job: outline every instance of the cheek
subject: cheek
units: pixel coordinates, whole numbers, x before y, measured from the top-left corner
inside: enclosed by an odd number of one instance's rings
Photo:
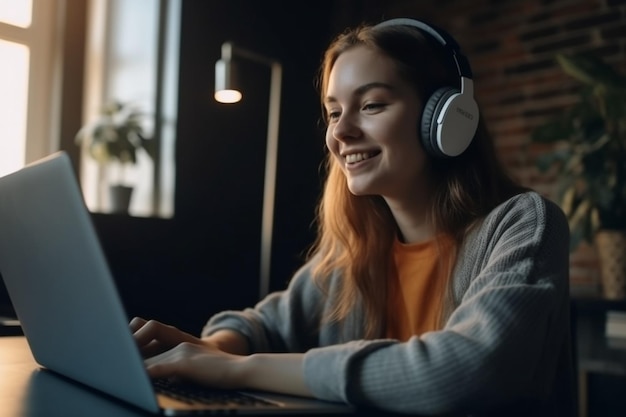
[[[337,155],[339,151],[339,146],[338,141],[333,138],[332,132],[330,128],[329,127],[326,131],[325,140],[326,145],[329,150],[334,154]]]

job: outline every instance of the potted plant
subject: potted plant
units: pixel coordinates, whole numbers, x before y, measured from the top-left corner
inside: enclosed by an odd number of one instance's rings
[[[569,221],[571,233],[570,250],[575,250],[583,239],[594,245],[599,257],[605,297],[622,298],[626,296],[626,185],[626,76],[596,57],[583,55],[570,55],[559,54],[556,58],[563,71],[577,81],[579,85],[577,101],[550,120],[533,131],[532,142],[554,145],[552,150],[539,156],[535,162],[543,173],[553,168],[558,175],[556,185],[556,196]],[[606,277],[611,271],[622,276]]]
[[[131,105],[116,101],[112,101],[103,106],[98,119],[80,129],[75,138],[77,143],[85,146],[88,153],[96,162],[106,170],[112,171],[113,165],[117,165],[117,176],[111,180],[110,188],[111,212],[127,212],[132,194],[133,187],[129,182],[127,177],[130,166],[137,163],[137,151],[143,148],[150,157],[154,157],[154,145],[153,141],[145,137],[142,123],[145,115]]]

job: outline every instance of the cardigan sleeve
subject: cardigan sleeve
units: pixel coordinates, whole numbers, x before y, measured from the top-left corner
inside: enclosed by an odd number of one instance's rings
[[[315,261],[309,261],[296,272],[287,289],[270,294],[262,300],[253,308],[248,308],[241,311],[223,311],[210,318],[202,331],[202,336],[207,336],[221,329],[228,329],[238,331],[248,339],[252,353],[259,352],[303,352],[318,345],[319,324],[321,315],[322,293],[311,277],[311,270]]]
[[[550,397],[559,355],[566,341],[569,323],[568,284],[568,227],[562,212],[555,205],[533,193],[525,193],[502,204],[489,215],[475,233],[466,240],[454,277],[455,286],[465,284],[459,302],[442,330],[429,332],[402,343],[388,340],[360,341],[312,349],[305,354],[304,366],[305,378],[314,395],[325,399],[377,407],[388,411],[426,414],[454,412],[460,410],[483,410],[525,400],[545,401]]]

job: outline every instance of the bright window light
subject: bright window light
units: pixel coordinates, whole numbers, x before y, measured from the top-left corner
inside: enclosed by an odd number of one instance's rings
[[[0,67],[0,118],[0,177],[21,168],[24,164],[25,158],[27,110],[28,92],[29,57],[29,49],[24,45],[6,41],[0,39],[0,62],[4,63]],[[0,6],[9,0],[0,0]]]
[[[32,0],[0,0],[0,21],[11,25],[26,28],[31,25],[32,17]]]

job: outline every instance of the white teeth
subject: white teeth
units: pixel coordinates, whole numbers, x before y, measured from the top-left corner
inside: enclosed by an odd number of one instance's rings
[[[345,158],[347,163],[354,163],[362,161],[370,158],[374,155],[372,153],[364,152],[363,153],[347,154]]]

